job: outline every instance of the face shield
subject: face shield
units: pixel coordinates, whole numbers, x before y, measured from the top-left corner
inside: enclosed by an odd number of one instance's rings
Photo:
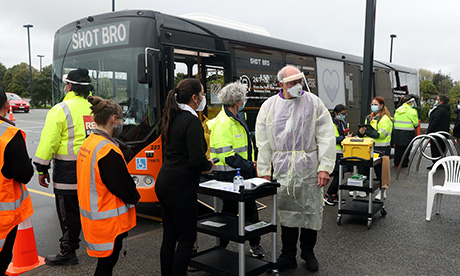
[[[417,106],[415,99],[416,98],[413,98],[408,101],[407,102],[408,104],[412,106],[412,108],[416,108]]]
[[[311,92],[303,72],[300,72],[300,73],[286,77],[281,82],[284,84],[295,81],[302,80],[308,92]],[[297,83],[297,84],[287,89],[288,93],[293,97],[301,97],[303,88],[302,83]]]

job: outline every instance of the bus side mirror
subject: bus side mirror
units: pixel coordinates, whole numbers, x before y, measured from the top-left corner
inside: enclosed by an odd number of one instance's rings
[[[152,80],[152,55],[148,54],[147,55],[147,65],[145,59],[145,54],[139,54],[138,57],[138,63],[137,67],[138,75],[138,82],[144,84],[150,84]]]

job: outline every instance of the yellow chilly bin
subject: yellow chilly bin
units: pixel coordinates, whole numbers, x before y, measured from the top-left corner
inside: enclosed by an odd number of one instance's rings
[[[359,157],[365,159],[371,159],[374,155],[374,142],[372,138],[361,138],[347,137],[341,142],[343,149],[343,157]]]

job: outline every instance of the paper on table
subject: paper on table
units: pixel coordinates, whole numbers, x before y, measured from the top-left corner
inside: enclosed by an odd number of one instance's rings
[[[251,225],[246,226],[245,229],[247,231],[252,231],[263,227],[267,225],[268,225],[270,224],[264,221],[260,221]]]
[[[254,177],[256,178],[251,178],[244,181],[248,181],[257,186],[258,186],[265,183],[269,183],[271,182],[263,178]]]
[[[199,184],[201,187],[205,187],[215,189],[226,191],[234,192],[238,192],[233,190],[233,183],[214,180],[210,180]]]
[[[226,223],[221,223],[213,221],[205,221],[200,224],[208,226],[213,227],[214,227],[218,228],[226,225]]]

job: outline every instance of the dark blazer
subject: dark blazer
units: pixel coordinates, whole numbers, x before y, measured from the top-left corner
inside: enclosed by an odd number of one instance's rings
[[[212,163],[206,157],[207,144],[204,137],[204,131],[200,120],[188,111],[181,110],[170,125],[168,144],[163,145],[163,165],[160,171],[156,182],[155,191],[160,200],[192,200],[197,197],[196,193],[200,180],[201,172],[208,171],[212,168]]]
[[[444,131],[449,132],[450,127],[451,117],[450,105],[446,103],[440,105],[431,112],[429,119],[429,123],[427,131],[427,133],[433,133],[439,131]]]

